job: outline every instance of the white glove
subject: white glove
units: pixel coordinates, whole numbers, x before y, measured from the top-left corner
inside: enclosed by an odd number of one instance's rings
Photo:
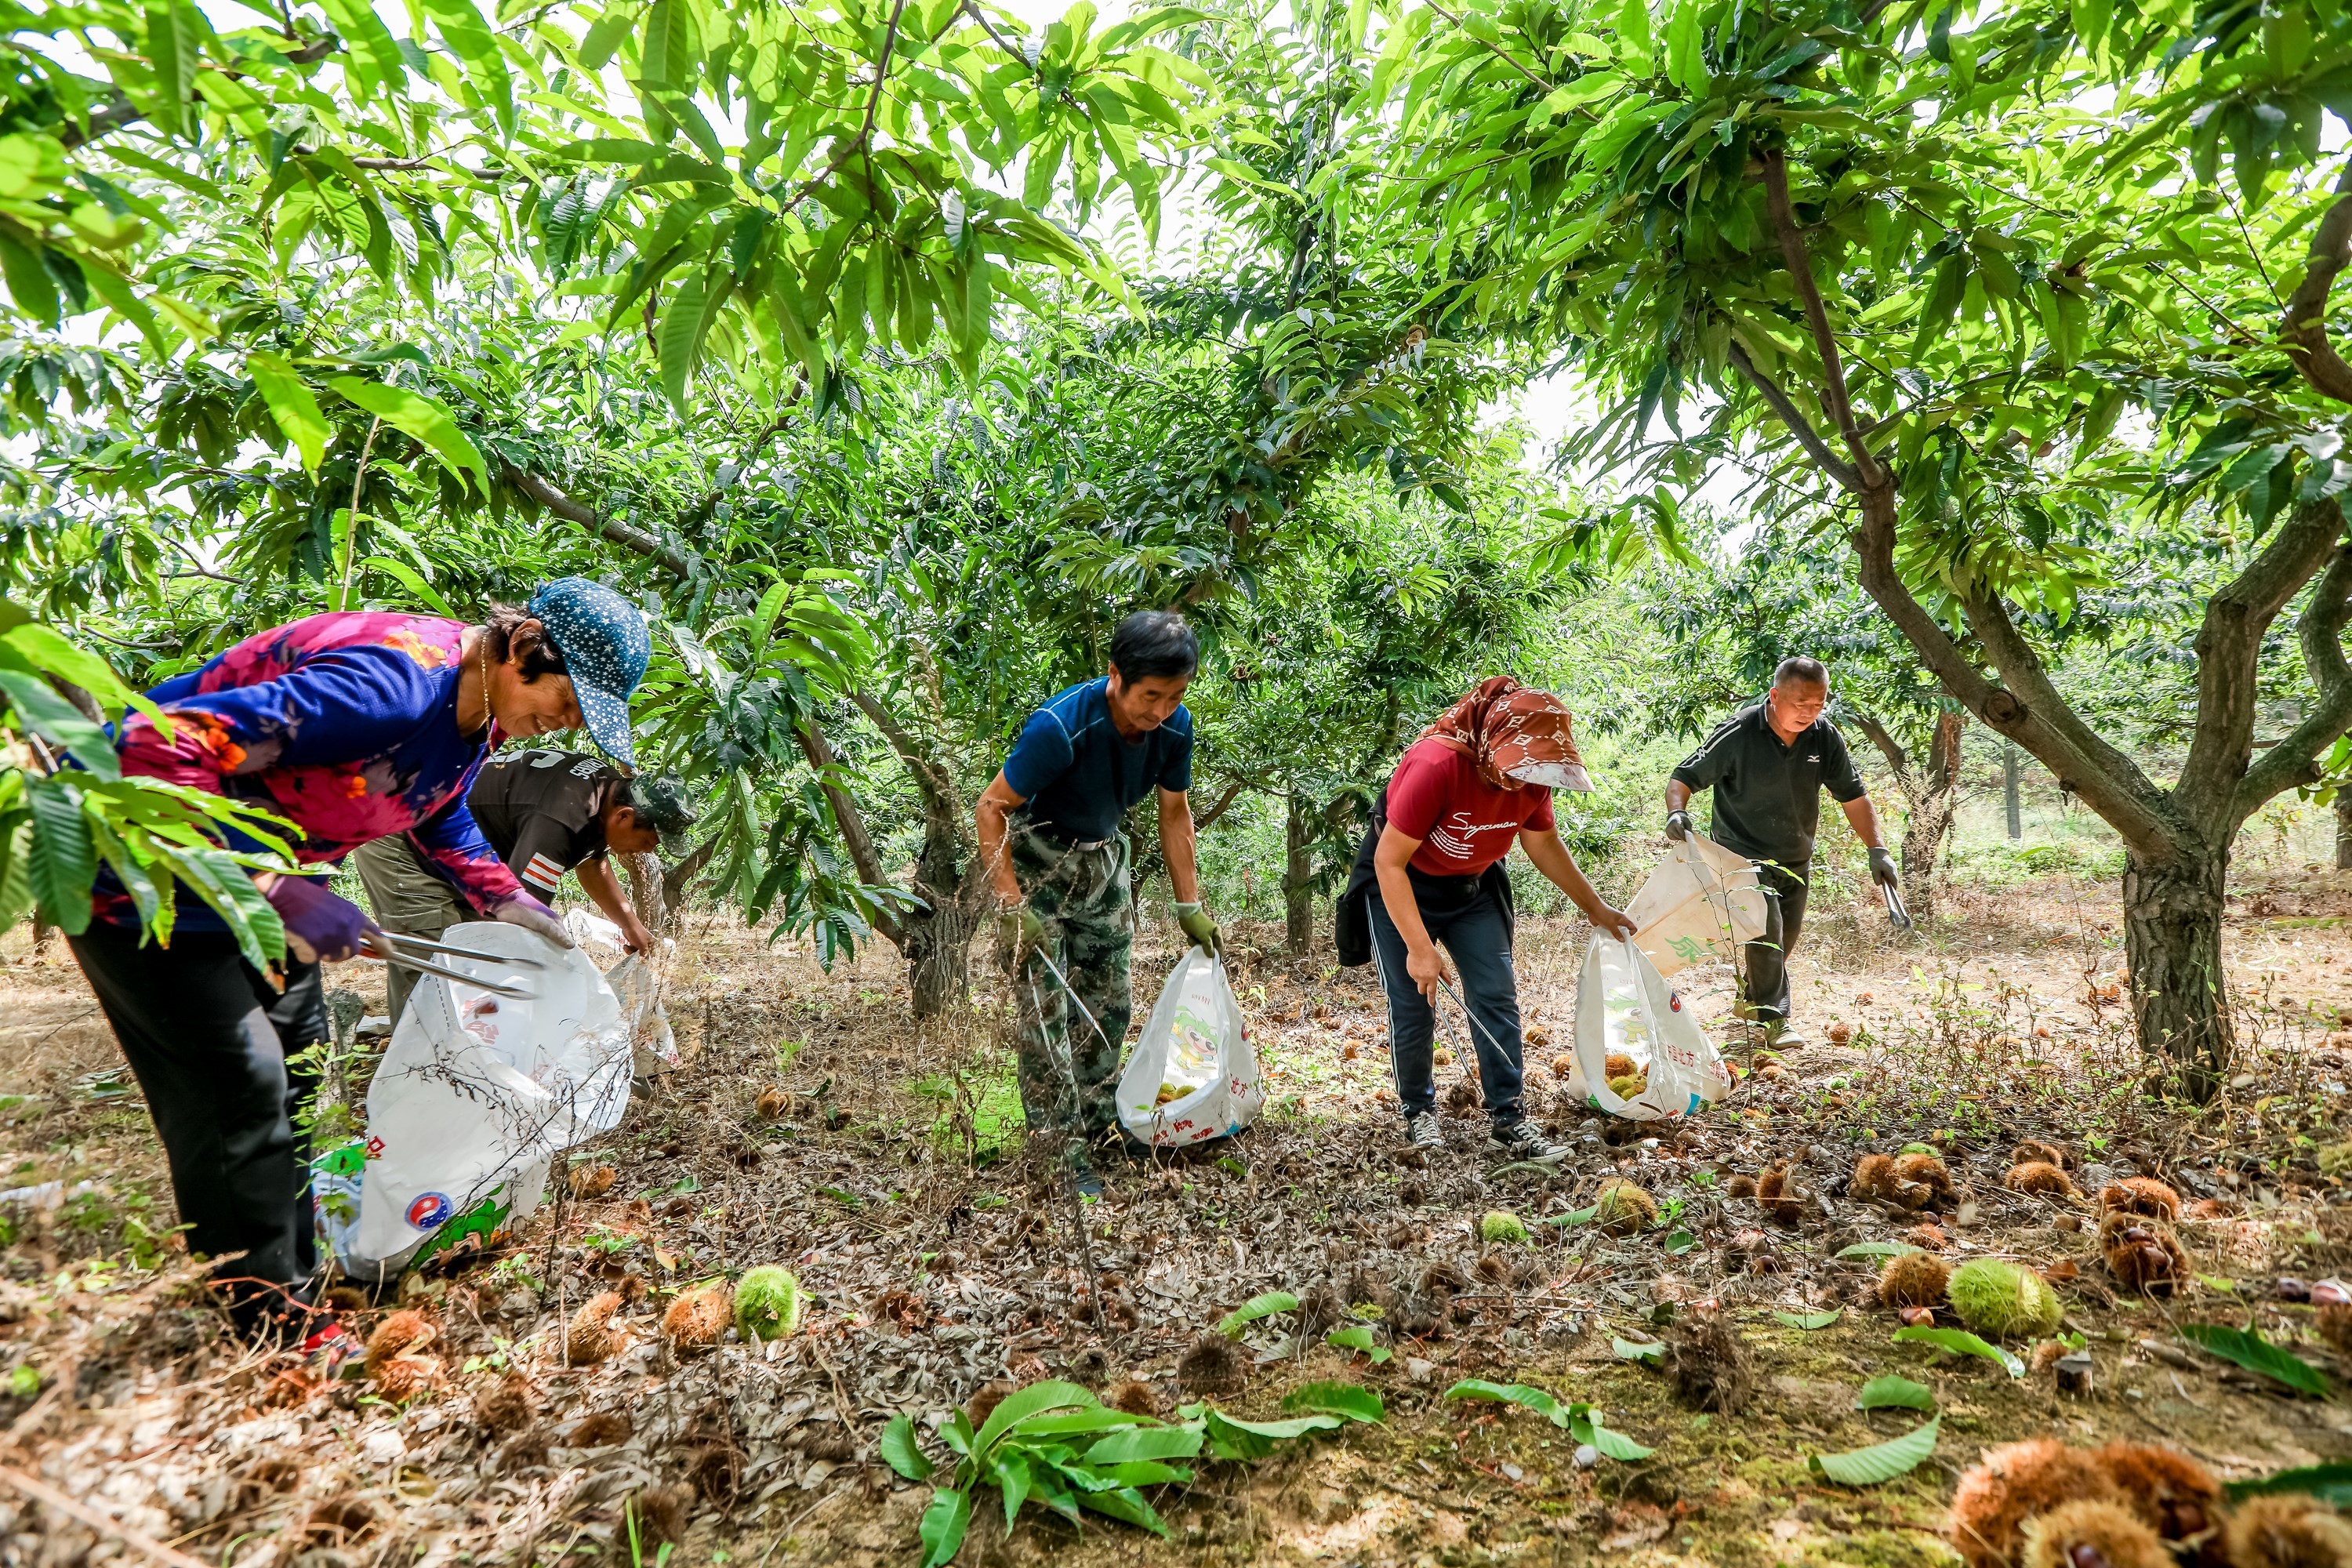
[[[509,900],[497,909],[495,919],[500,922],[513,924],[536,933],[560,948],[572,949],[576,945],[566,925],[545,907],[534,900],[524,898]]]

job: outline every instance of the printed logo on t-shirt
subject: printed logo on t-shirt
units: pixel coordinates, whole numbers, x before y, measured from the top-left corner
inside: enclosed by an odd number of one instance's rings
[[[1524,825],[1517,819],[1481,824],[1471,823],[1467,810],[1456,810],[1432,828],[1427,839],[1442,854],[1450,858],[1467,860],[1475,858],[1475,837],[1476,834],[1492,831],[1503,831],[1517,835]]]

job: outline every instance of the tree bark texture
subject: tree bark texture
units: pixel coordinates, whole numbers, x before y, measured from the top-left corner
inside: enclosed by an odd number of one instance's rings
[[[2336,826],[2336,834],[2335,864],[2338,870],[2352,870],[2352,788],[2345,788],[2338,791],[2335,805]]]
[[[1915,921],[1925,923],[1933,919],[1937,873],[1956,817],[1962,735],[1967,723],[1965,713],[1944,712],[1937,714],[1926,761],[1908,810],[1901,847],[1901,873],[1905,902]]]
[[[671,907],[666,896],[666,878],[657,854],[650,852],[623,858],[626,886],[635,914],[657,937],[664,933]]]
[[[918,1020],[937,1016],[955,1007],[969,993],[971,945],[982,920],[990,883],[978,858],[971,815],[957,785],[953,767],[881,701],[864,691],[852,691],[851,700],[883,735],[908,771],[921,804],[924,829],[911,889],[924,902],[903,918],[901,937],[894,938],[908,964],[913,1012]]]
[[[2136,1021],[2142,1047],[2168,1060],[2186,1092],[2200,1101],[2209,1099],[2227,1078],[2232,1053],[2231,1031],[2225,1006],[2221,941],[2228,859],[2226,851],[2200,856],[2188,865],[2150,866],[2137,854],[2127,853],[2124,882],[2126,943]]]
[[[1283,888],[1285,898],[1286,951],[1294,956],[1305,953],[1311,943],[1313,925],[1312,875],[1311,871],[1312,815],[1308,803],[1295,793],[1286,798],[1286,868]]]
[[[2015,742],[2003,739],[2002,745],[2004,816],[2007,837],[2012,841],[2022,841],[2021,810],[2021,758]]]
[[[1966,713],[1955,710],[1937,714],[1925,755],[1916,764],[1900,741],[1872,715],[1856,710],[1855,722],[1886,761],[1905,803],[1906,817],[1899,849],[1904,903],[1915,923],[1924,924],[1933,919],[1936,879],[1943,850],[1954,825]]]

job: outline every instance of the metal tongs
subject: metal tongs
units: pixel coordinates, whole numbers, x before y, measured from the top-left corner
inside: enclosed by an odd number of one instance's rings
[[[1914,922],[1908,915],[1896,887],[1889,884],[1879,884],[1892,926],[1898,931],[1912,930]]]
[[[488,993],[514,999],[536,999],[537,990],[507,982],[488,979],[437,964],[416,954],[426,952],[482,960],[533,970],[544,969],[543,961],[515,955],[495,954],[439,943],[403,933],[374,931],[366,940],[365,955],[416,973],[434,975]]]

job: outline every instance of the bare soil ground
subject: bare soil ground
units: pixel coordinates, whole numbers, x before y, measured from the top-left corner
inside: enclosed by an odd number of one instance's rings
[[[961,1560],[1390,1563],[1920,1563],[1952,1561],[1939,1532],[1955,1479],[1985,1446],[2032,1435],[2171,1441],[2231,1479],[2352,1454],[2352,1405],[2297,1396],[2188,1347],[2179,1322],[2256,1326],[2342,1383],[2351,1374],[2274,1280],[2352,1273],[2352,1207],[2318,1155],[2341,1142],[2352,1047],[2352,879],[2290,868],[2240,889],[2228,944],[2243,1059],[2228,1097],[2201,1110],[2152,1098],[2115,985],[2120,942],[2110,890],[2056,880],[1952,896],[1932,934],[1898,939],[1848,894],[1832,893],[1795,967],[1814,1045],[1747,1078],[1729,1100],[1680,1129],[1608,1124],[1569,1104],[1548,1060],[1567,1044],[1584,930],[1562,921],[1521,928],[1533,1106],[1576,1153],[1556,1175],[1497,1166],[1459,1089],[1443,1157],[1402,1152],[1370,973],[1248,952],[1234,965],[1274,1088],[1266,1117],[1231,1146],[1176,1164],[1112,1166],[1107,1200],[1080,1209],[1020,1138],[994,999],[918,1029],[887,952],[831,973],[715,919],[690,921],[669,975],[670,1013],[693,1057],[575,1168],[613,1167],[609,1191],[546,1205],[507,1249],[461,1258],[410,1287],[437,1328],[425,1385],[404,1401],[364,1378],[323,1384],[226,1339],[169,1242],[170,1193],[144,1110],[71,963],[10,937],[0,990],[6,1188],[63,1183],[64,1201],[7,1196],[0,1300],[0,1462],[205,1563],[241,1568],[652,1560],[667,1538],[677,1562],[911,1563],[927,1488],[900,1482],[876,1458],[882,1423],[906,1410],[921,1427],[993,1382],[1141,1380],[1171,1409],[1182,1352],[1231,1308],[1272,1289],[1380,1302],[1381,1365],[1266,1320],[1247,1342],[1256,1365],[1228,1409],[1260,1416],[1307,1381],[1359,1382],[1381,1393],[1388,1415],[1154,1494],[1173,1538],[1026,1515],[1009,1536],[988,1492]],[[2013,1257],[2050,1269],[2095,1362],[2091,1394],[1892,1339],[1899,1320],[1873,1298],[1875,1262],[1835,1257],[1852,1243],[1907,1237],[1958,1258]],[[2182,1227],[2194,1275],[2163,1300],[2125,1292],[2100,1264],[2089,1201],[2018,1195],[2000,1185],[2013,1144],[2030,1136],[2067,1149],[2084,1193],[2126,1173],[2162,1176],[2197,1207]],[[793,1268],[815,1300],[799,1336],[680,1358],[656,1328],[677,1291],[771,1262]],[[1758,1365],[1754,1397],[1736,1415],[1698,1412],[1615,1342],[1656,1340],[1706,1300],[1733,1316]],[[1807,1462],[1915,1428],[1918,1411],[1855,1409],[1860,1384],[1889,1372],[1928,1384],[1943,1418],[1935,1458],[1903,1479],[1866,1489],[1829,1484]],[[1570,1436],[1527,1412],[1444,1398],[1461,1377],[1532,1384],[1595,1405],[1655,1458],[1578,1466]],[[123,1555],[121,1542],[8,1489],[0,1477],[0,1557],[46,1567]],[[1844,1188],[1859,1155],[1937,1145],[1962,1191],[1927,1214],[1861,1202]],[[1622,1239],[1561,1222],[1612,1176],[1637,1180],[1667,1208],[1656,1226]],[[608,1287],[625,1289],[625,1349],[594,1365],[567,1365],[565,1317]],[[1804,1195],[1792,1226],[1729,1190],[1779,1163]],[[1710,1024],[1724,1016],[1729,977],[1720,968],[1678,980]],[[1475,1226],[1493,1208],[1528,1221],[1531,1245],[1488,1248]],[[1148,929],[1136,986],[1147,1003],[1169,957]],[[491,1430],[501,1384],[527,1401]],[[1838,1308],[1826,1328],[1783,1321]]]

